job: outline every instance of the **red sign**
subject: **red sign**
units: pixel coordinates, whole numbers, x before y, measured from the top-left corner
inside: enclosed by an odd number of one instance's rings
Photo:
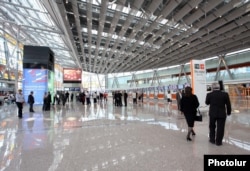
[[[82,77],[82,73],[81,69],[64,69],[63,72],[63,80],[66,81],[81,81]]]

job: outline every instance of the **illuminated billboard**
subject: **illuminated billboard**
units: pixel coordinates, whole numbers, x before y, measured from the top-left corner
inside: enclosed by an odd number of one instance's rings
[[[63,82],[68,83],[81,83],[82,77],[82,70],[80,69],[76,69],[64,68],[63,71]]]
[[[50,71],[46,69],[23,69],[23,93],[26,101],[28,100],[28,96],[32,90],[34,92],[35,102],[35,104],[43,104],[43,99],[44,93],[49,91],[52,92],[53,92],[54,87],[53,82],[54,76],[53,72]]]

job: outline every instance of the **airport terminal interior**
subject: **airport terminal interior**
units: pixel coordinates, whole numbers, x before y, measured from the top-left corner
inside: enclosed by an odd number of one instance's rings
[[[204,155],[250,155],[250,4],[250,0],[0,0],[0,171],[7,171],[138,171],[204,171]],[[223,141],[220,146],[209,142],[209,106],[205,105],[205,94],[211,91],[211,85],[214,81],[221,83],[221,89],[229,94],[232,107],[231,115],[227,116]],[[194,130],[197,134],[191,136],[192,141],[187,141],[188,126],[183,114],[177,108],[176,92],[190,85],[200,101],[199,109],[203,118],[202,122],[195,122]],[[20,88],[23,92],[25,100],[23,107],[23,115],[19,119],[17,106],[13,97]],[[112,95],[115,91],[128,92],[128,104],[123,101],[120,107],[116,105]],[[54,96],[66,92],[73,94],[72,98],[64,104],[54,102]],[[49,110],[43,108],[44,92],[52,92],[52,101]],[[78,97],[80,93],[89,91],[91,104],[82,104]],[[30,111],[27,99],[32,90],[35,97],[34,112]],[[94,101],[94,92],[105,93],[108,99]],[[144,95],[135,103],[132,98],[133,91]]]
[[[205,108],[200,110],[203,114],[203,122],[195,122],[195,128],[196,135],[192,137],[192,141],[186,141],[187,125],[183,115],[179,113],[176,107],[176,103],[169,104],[164,101],[154,100],[145,100],[134,105],[130,97],[127,107],[123,106],[119,107],[115,106],[112,98],[108,98],[107,102],[103,101],[88,105],[83,105],[79,102],[67,102],[65,106],[61,105],[57,105],[51,106],[51,111],[42,111],[42,105],[35,105],[33,114],[28,111],[28,105],[25,105],[22,119],[17,118],[17,111],[15,103],[0,108],[1,117],[0,122],[1,137],[0,146],[1,170],[6,170],[10,171],[19,170],[31,171],[36,170],[42,171],[47,170],[75,170],[90,171],[107,170],[111,171],[115,170],[138,171],[166,171],[171,170],[182,171],[194,171],[203,170],[203,165],[204,155],[213,154],[250,154],[250,137],[249,133],[250,125],[250,120],[249,109],[250,103],[248,99],[231,99],[233,111],[231,115],[227,117],[226,123],[225,134],[222,146],[217,146],[208,142],[208,116]]]

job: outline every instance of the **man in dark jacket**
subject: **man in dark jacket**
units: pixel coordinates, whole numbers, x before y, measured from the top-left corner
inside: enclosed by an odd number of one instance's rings
[[[125,89],[124,92],[124,96],[123,94],[124,98],[124,103],[126,107],[127,105],[127,101],[128,95]]]
[[[215,144],[219,146],[222,145],[222,142],[224,135],[225,124],[227,115],[230,115],[231,113],[231,106],[230,99],[228,93],[220,91],[220,85],[217,83],[213,83],[212,86],[213,91],[207,94],[205,102],[208,105],[210,105],[209,110],[209,141],[213,144]]]
[[[35,104],[35,100],[33,95],[33,91],[31,91],[28,97],[28,102],[30,106],[29,110],[30,112],[34,112],[33,107],[34,102]]]

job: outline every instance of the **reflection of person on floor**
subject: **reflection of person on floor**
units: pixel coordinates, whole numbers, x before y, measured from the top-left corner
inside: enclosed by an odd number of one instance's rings
[[[33,113],[30,113],[29,116],[29,120],[27,121],[27,125],[30,132],[34,131],[33,130],[34,122]]]
[[[207,94],[205,102],[208,105],[210,105],[209,110],[209,141],[213,144],[215,144],[219,146],[222,145],[222,141],[224,136],[225,124],[227,115],[230,115],[231,113],[231,104],[228,93],[224,92],[221,91],[219,83],[213,83],[212,85],[212,89],[213,91]]]

